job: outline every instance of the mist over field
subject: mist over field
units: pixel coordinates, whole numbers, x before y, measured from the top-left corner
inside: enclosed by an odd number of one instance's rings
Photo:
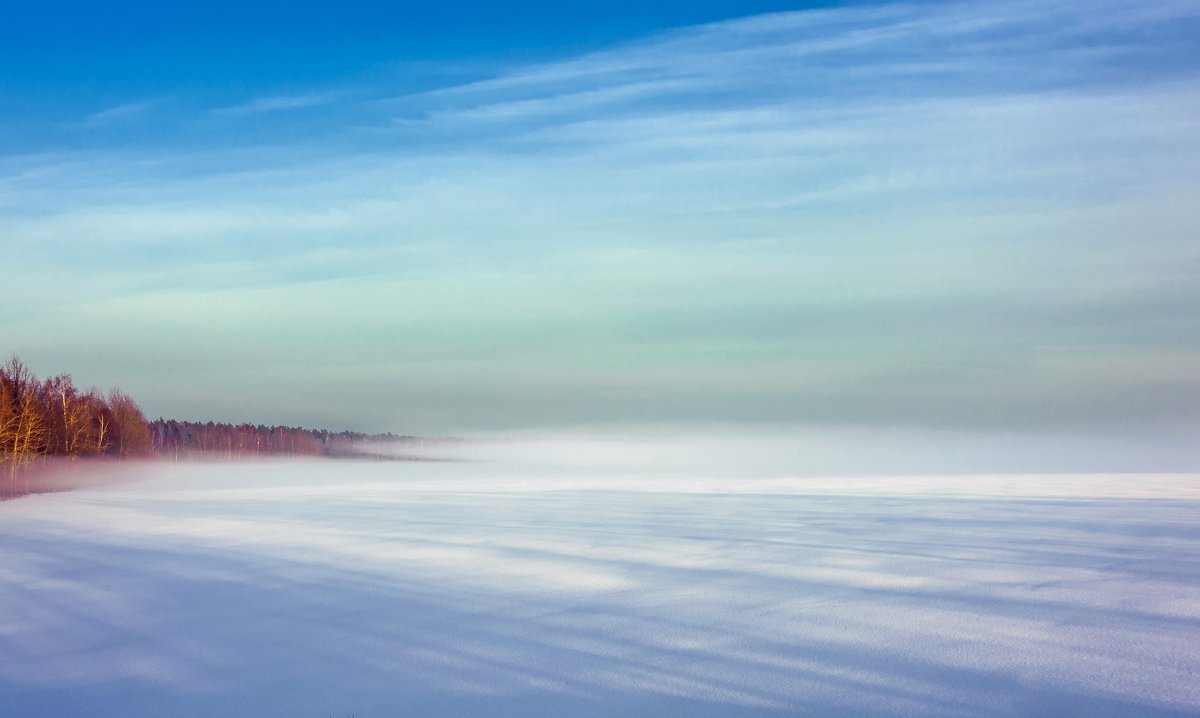
[[[575,439],[461,442],[446,448],[457,461],[292,461],[148,463],[126,469],[139,481],[0,503],[0,701],[13,715],[178,716],[346,715],[1001,716],[1183,716],[1200,714],[1200,603],[1200,476],[1175,474],[800,477],[760,449],[761,463],[738,478],[697,443],[663,437],[641,442]]]
[[[496,461],[577,471],[595,470],[601,473],[679,472],[740,480],[759,477],[968,474],[991,473],[1034,473],[1195,472],[1200,469],[1200,455],[1195,451],[1191,434],[1158,432],[1116,434],[1012,432],[833,425],[794,425],[708,426],[628,424],[539,430],[501,431],[463,441],[372,445],[371,450],[402,457]]]

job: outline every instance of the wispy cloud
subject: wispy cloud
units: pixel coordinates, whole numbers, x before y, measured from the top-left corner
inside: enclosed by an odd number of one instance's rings
[[[686,79],[662,79],[653,81],[628,83],[611,87],[587,90],[575,90],[552,95],[505,101],[500,101],[458,109],[436,110],[429,113],[428,118],[435,121],[462,119],[483,120],[528,119],[549,116],[603,111],[651,98],[661,98],[666,95],[680,94],[696,88],[697,84]]]
[[[213,109],[211,113],[216,116],[231,116],[281,112],[316,107],[331,104],[343,98],[346,94],[338,90],[330,92],[319,92],[294,95],[274,95],[258,97],[245,102]]]
[[[1195,7],[1181,2],[1140,10],[1125,2],[1055,4],[1021,3],[971,3],[927,6],[893,5],[813,12],[781,13],[693,28],[573,59],[513,70],[488,79],[442,89],[406,99],[414,106],[441,108],[430,113],[433,120],[532,117],[573,112],[592,122],[603,106],[628,115],[670,117],[677,113],[708,109],[794,106],[798,98],[810,108],[817,105],[835,108],[900,99],[983,97],[996,93],[1031,92],[1104,84],[1140,67],[1169,63],[1188,41],[1145,43],[1137,35],[1200,16]]]
[[[113,125],[135,118],[143,116],[162,102],[156,98],[121,104],[93,113],[79,120],[65,125],[72,128],[92,128]]]

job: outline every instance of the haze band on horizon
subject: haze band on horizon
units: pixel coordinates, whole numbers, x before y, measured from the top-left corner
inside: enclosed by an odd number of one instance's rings
[[[122,5],[101,17],[16,8],[0,43],[0,251],[5,268],[0,340],[43,374],[68,366],[81,385],[118,383],[154,415],[436,434],[642,424],[886,435],[901,444],[954,437],[981,467],[1196,469],[1189,443],[1200,426],[1200,90],[1200,6],[1193,2],[1061,2],[854,3],[736,17],[737,4],[670,5],[602,23],[524,8],[501,20],[461,4],[462,26],[407,10],[307,9],[220,24],[233,8],[214,4],[211,18]],[[204,40],[179,41],[187,22],[200,22]]]

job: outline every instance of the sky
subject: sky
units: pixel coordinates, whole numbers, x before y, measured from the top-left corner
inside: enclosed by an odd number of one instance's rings
[[[759,426],[1036,437],[1038,441],[1137,442],[1143,454],[1200,463],[1186,447],[1200,427],[1200,4],[1189,1],[1086,0],[873,3],[689,2],[481,3],[453,0],[429,8],[355,3],[27,3],[8,9],[0,31],[0,352],[20,354],[41,375],[70,371],[78,384],[121,385],[151,416],[294,424],[430,434],[609,425]]]

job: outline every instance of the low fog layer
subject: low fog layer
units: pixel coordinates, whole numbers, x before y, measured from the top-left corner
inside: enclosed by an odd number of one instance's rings
[[[627,426],[568,431],[557,430],[499,433],[453,441],[372,443],[368,450],[392,456],[463,460],[543,470],[609,474],[647,471],[744,479],[756,476],[798,477],[927,474],[1185,472],[1200,471],[1200,455],[1193,449],[1194,436],[1149,433],[1119,436],[1069,433],[995,432],[837,427],[730,427],[706,430],[692,426]]]

